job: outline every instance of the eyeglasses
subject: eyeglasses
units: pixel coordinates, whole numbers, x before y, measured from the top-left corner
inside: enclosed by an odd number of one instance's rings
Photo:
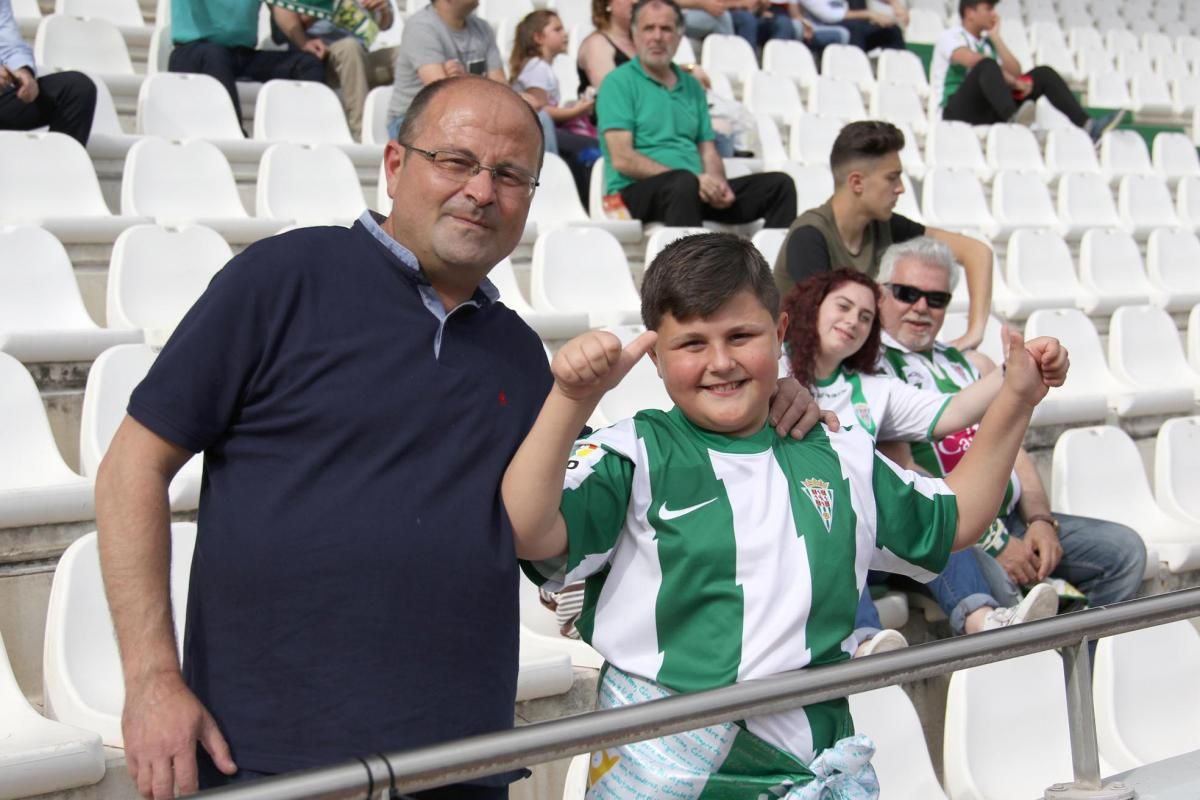
[[[896,300],[906,304],[914,304],[924,297],[930,309],[944,309],[949,303],[952,296],[950,292],[938,291],[926,291],[910,285],[895,283],[887,283],[883,285],[889,289]]]
[[[457,182],[464,183],[483,171],[489,172],[497,192],[503,193],[513,196],[530,197],[539,183],[536,177],[519,168],[508,166],[487,166],[475,159],[457,152],[444,150],[430,151],[400,142],[401,146],[424,157],[431,162],[440,173]]]

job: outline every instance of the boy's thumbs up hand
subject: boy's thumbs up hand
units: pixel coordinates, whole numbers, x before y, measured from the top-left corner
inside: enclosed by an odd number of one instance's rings
[[[551,364],[552,373],[559,391],[570,399],[582,401],[594,401],[618,383],[653,346],[658,336],[653,330],[644,332],[623,348],[617,336],[607,331],[589,331],[571,340],[558,351]]]

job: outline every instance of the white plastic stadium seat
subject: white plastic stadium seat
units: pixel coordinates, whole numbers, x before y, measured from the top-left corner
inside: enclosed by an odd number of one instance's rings
[[[875,88],[876,80],[870,62],[864,49],[851,45],[831,44],[825,47],[822,54],[821,74],[831,76],[853,83],[864,96],[868,94]]]
[[[204,74],[161,72],[147,77],[138,95],[137,112],[137,133],[145,135],[159,136],[169,139],[201,138],[212,142],[231,160],[258,162],[269,143],[246,139],[227,92],[215,78]]]
[[[1067,513],[1117,521],[1133,528],[1167,565],[1170,571],[1177,574],[1200,567],[1200,525],[1180,522],[1171,517],[1155,502],[1136,445],[1124,431],[1112,426],[1067,429],[1060,437],[1055,446],[1052,462],[1053,509]]]
[[[293,219],[301,226],[331,224],[350,225],[362,212],[365,206],[356,170],[349,157],[340,149],[332,145],[309,146],[286,143],[277,143],[269,147],[262,157],[256,189],[256,216],[280,219]]]
[[[1180,180],[1177,188],[1176,201],[1177,212],[1182,225],[1193,230],[1200,230],[1200,176],[1185,177]]]
[[[114,244],[107,283],[106,314],[109,324],[113,329],[144,331],[147,343],[160,347],[218,272],[232,257],[232,250],[221,236],[210,228],[191,225],[171,230],[155,225],[142,225],[127,229]]]
[[[1186,413],[1194,412],[1197,393],[1200,389],[1200,375],[1191,369],[1187,362],[1175,325],[1166,311],[1149,305],[1120,307],[1114,312],[1110,324],[1108,344],[1109,364],[1115,378],[1126,387],[1126,391],[1117,408],[1120,416]]]
[[[1150,68],[1143,67],[1131,73],[1130,90],[1133,110],[1140,115],[1171,116],[1174,112],[1174,103],[1167,79]]]
[[[636,220],[609,220],[589,218],[580,200],[574,180],[567,164],[558,155],[546,153],[539,179],[540,184],[532,199],[528,220],[534,223],[535,235],[559,227],[574,226],[599,227],[614,235],[619,241],[633,243],[640,242],[642,237],[642,224]]]
[[[833,195],[834,185],[832,173],[827,165],[803,165],[792,161],[779,165],[779,169],[789,174],[795,183],[797,198],[797,208],[804,209],[814,208],[826,202]]]
[[[877,77],[880,82],[887,82],[910,85],[921,98],[926,98],[930,90],[928,78],[919,56],[910,50],[885,49],[880,51],[877,64]]]
[[[107,350],[96,359],[89,371],[84,394],[80,425],[80,463],[83,474],[94,479],[100,463],[117,429],[124,417],[132,390],[145,376],[157,354],[150,346],[142,344],[116,346]],[[202,455],[198,454],[187,461],[170,483],[168,497],[173,511],[187,511],[197,508],[202,474]]]
[[[809,100],[809,108],[812,113],[839,118],[849,121],[866,118],[866,109],[856,85],[851,81],[825,73],[819,77],[812,90]]]
[[[126,156],[121,189],[121,205],[123,214],[152,217],[158,225],[198,224],[211,228],[231,243],[249,243],[276,233],[292,221],[287,219],[251,218],[242,203],[231,167],[223,154],[214,144],[200,139],[177,142],[147,135],[132,146]]]
[[[1157,173],[1175,187],[1182,178],[1200,176],[1200,159],[1195,146],[1185,134],[1172,132],[1161,132],[1155,137],[1152,148],[1152,162]]]
[[[667,392],[652,361],[648,357],[639,360],[621,382],[603,396],[589,422],[596,425],[608,425],[633,416],[639,411],[647,409],[669,410],[674,404]],[[625,346],[646,330],[641,324],[609,328]]]
[[[3,639],[0,634],[0,800],[9,800],[64,791],[98,783],[105,776],[105,756],[100,738],[97,734],[46,719],[29,704],[15,678]]]
[[[1004,276],[1008,291],[1003,298],[995,298],[994,302],[998,311],[1008,319],[1025,319],[1033,310],[1072,307],[1081,291],[1068,246],[1059,234],[1046,230],[1023,229],[1014,232],[1008,243]]]
[[[1194,489],[1200,482],[1200,416],[1170,418],[1160,426],[1155,445],[1155,494],[1159,505],[1170,515],[1178,520],[1200,524],[1200,495]]]
[[[124,39],[116,26],[104,19],[85,19],[59,14],[42,18],[34,42],[34,57],[42,74],[63,70],[79,70],[100,76],[114,95],[136,96],[144,77],[136,74]]]
[[[138,141],[138,137],[125,133],[121,125],[112,95],[104,81],[95,76],[89,75],[96,89],[96,101],[91,130],[89,134],[86,149],[93,160],[108,159],[123,159],[131,146]]]
[[[771,116],[760,113],[755,115],[755,124],[759,142],[758,154],[762,159],[765,171],[779,169],[786,162],[790,161],[779,127]]]
[[[321,144],[336,145],[345,151],[355,163],[374,167],[382,155],[382,145],[359,144],[353,141],[342,105],[334,91],[322,83],[311,81],[271,80],[262,85],[255,103],[253,138],[258,140],[316,145]]]
[[[856,732],[866,734],[876,744],[876,752],[871,761],[882,787],[887,786],[885,797],[889,800],[946,800],[946,796],[937,780],[925,742],[922,726],[912,702],[901,687],[894,685],[847,697]]]
[[[96,534],[92,532],[76,540],[63,554],[56,568],[48,602],[43,660],[44,698],[48,715],[62,722],[100,734],[105,745],[120,748],[124,743],[120,720],[124,699],[124,684],[112,621],[101,578]],[[170,593],[174,615],[177,650],[182,651],[186,603],[196,531],[195,523],[173,523],[171,527]]]
[[[909,125],[915,133],[924,134],[928,128],[928,116],[921,99],[915,88],[910,85],[881,81],[872,89],[869,112],[871,118],[884,120],[895,124],[899,123]]]
[[[499,292],[501,302],[514,311],[544,340],[563,340],[571,338],[589,329],[589,322],[586,312],[550,312],[536,311],[525,298],[520,288],[510,259],[506,257],[488,273],[488,278]]]
[[[583,753],[575,756],[570,762],[565,781],[562,800],[585,800],[589,773],[591,766],[591,753]]]
[[[787,236],[787,229],[779,228],[766,228],[755,233],[752,238],[752,242],[762,255],[767,264],[773,267]]]
[[[897,201],[894,212],[914,221],[924,224],[924,216],[918,204],[918,196],[912,182],[907,174],[902,174],[901,179],[904,190]]]
[[[808,114],[793,121],[790,132],[789,151],[791,158],[803,164],[819,165],[828,167],[832,146],[845,123],[842,119],[812,114]]]
[[[111,242],[127,226],[151,221],[146,217],[114,216],[105,203],[92,162],[83,146],[66,134],[0,131],[0,218],[6,223],[27,223],[43,227],[65,242]]]
[[[993,182],[992,203],[992,214],[997,225],[992,238],[1006,239],[1015,231],[1025,228],[1044,229],[1060,232],[1062,228],[1055,211],[1054,204],[1046,185],[1039,173],[1013,170],[1003,170],[996,175]]]
[[[922,193],[922,207],[927,224],[940,228],[954,230],[974,229],[989,234],[996,229],[996,223],[987,207],[982,186],[974,173],[965,169],[932,168],[925,176]]]
[[[1127,175],[1121,179],[1118,189],[1117,205],[1124,227],[1140,240],[1145,240],[1154,229],[1161,227],[1179,227],[1181,223],[1176,213],[1176,207],[1165,179],[1156,175]]]
[[[892,122],[903,134],[904,140],[904,145],[900,153],[901,163],[905,178],[910,177],[916,180],[923,180],[927,170],[927,166],[924,160],[917,138],[911,128],[907,124],[900,122]]]
[[[0,437],[5,443],[0,452],[0,527],[18,527],[91,519],[94,513],[93,486],[91,481],[74,473],[64,462],[56,445],[38,389],[28,370],[14,358],[0,352]]]
[[[1053,129],[1047,133],[1045,149],[1045,162],[1047,170],[1053,175],[1062,175],[1068,173],[1091,173],[1100,174],[1101,170],[1094,148],[1088,133],[1072,125],[1068,127]]]
[[[991,178],[992,171],[985,159],[977,137],[972,126],[964,122],[941,120],[932,126],[926,139],[925,159],[930,168],[955,168],[969,170],[978,178],[985,181]]]
[[[701,47],[701,63],[706,72],[721,74],[740,86],[748,74],[758,70],[758,63],[754,50],[746,40],[734,35],[711,34],[705,37]]]
[[[624,254],[618,241],[609,233],[601,229],[572,227],[552,230],[540,235],[534,245],[531,278],[531,298],[534,308],[540,311],[587,312],[592,327],[608,325],[640,324],[640,301]]]
[[[1102,757],[1116,770],[1123,771],[1200,749],[1200,728],[1192,723],[1200,706],[1200,635],[1189,621],[1181,620],[1100,639],[1096,647],[1093,687],[1098,746]]]
[[[140,341],[141,332],[108,329],[97,326],[84,307],[72,266],[65,250],[52,234],[33,226],[0,226],[0,350],[23,362],[90,361],[106,348],[116,344]]]
[[[1151,303],[1170,312],[1186,312],[1200,302],[1200,242],[1194,234],[1186,230],[1165,228],[1152,231],[1147,244],[1146,258],[1147,274],[1152,287]]]
[[[379,86],[370,90],[365,101],[362,122],[361,140],[363,144],[385,146],[389,138],[387,127],[387,107],[391,98],[392,86]]]
[[[810,49],[801,42],[776,39],[771,39],[763,48],[763,71],[774,76],[788,78],[806,92],[816,83],[818,72]]]
[[[1008,169],[1016,170],[1037,175],[1044,181],[1049,177],[1036,138],[1027,126],[1012,124],[994,124],[989,127],[986,142],[986,159],[989,167],[995,172]]]
[[[1002,337],[1004,324],[993,314],[989,314],[981,343],[978,348],[979,352],[998,364],[1004,363],[1004,344]],[[950,342],[964,334],[968,327],[968,316],[966,311],[953,311],[946,314],[944,322],[938,336],[938,340],[945,343]],[[961,280],[960,286],[966,282]]]
[[[1090,315],[1105,315],[1122,305],[1145,304],[1154,291],[1147,278],[1138,246],[1130,235],[1122,231],[1110,229],[1092,229],[1083,236],[1079,251],[1079,277],[1083,289],[1077,305]]]
[[[520,575],[519,597],[522,640],[528,639],[536,642],[551,650],[566,654],[575,667],[597,669],[603,665],[603,659],[591,646],[580,640],[561,636],[554,612],[542,605],[539,599],[539,590],[522,571]]]
[[[1200,305],[1196,305],[1188,315],[1186,334],[1189,362],[1195,371],[1200,372]]]
[[[1110,394],[1115,393],[1117,385],[1109,370],[1096,328],[1084,313],[1076,309],[1060,309],[1037,309],[1031,312],[1025,326],[1026,340],[1041,336],[1052,336],[1059,339],[1070,352],[1072,367],[1063,386],[1052,388],[1035,409],[1031,424],[1044,425],[1102,421],[1107,418]]]
[[[1064,175],[1060,178],[1057,195],[1057,207],[1059,220],[1063,227],[1064,234],[1069,240],[1078,241],[1090,230],[1098,228],[1122,229],[1123,225],[1107,182],[1099,173],[1073,173]]]
[[[1050,784],[1070,781],[1073,776],[1062,662],[1054,651],[1046,651],[955,672],[950,679],[945,717],[943,762],[946,793],[955,800],[1004,800],[1040,796]],[[998,752],[1005,753],[1005,758],[996,758]]]
[[[799,90],[795,83],[763,72],[750,73],[744,92],[744,104],[751,113],[766,115],[778,123],[785,123],[805,113]]]
[[[1113,185],[1126,175],[1146,175],[1155,173],[1144,139],[1137,132],[1130,130],[1114,130],[1107,133],[1101,138],[1100,151],[1100,166]]]
[[[905,39],[909,42],[934,45],[937,38],[946,27],[944,16],[923,8],[912,8],[909,13],[909,24],[905,30]]]
[[[137,0],[55,0],[55,13],[79,17],[104,19],[118,27],[137,28],[144,28],[146,24]]]
[[[1132,104],[1132,100],[1124,74],[1114,69],[1091,71],[1087,83],[1087,102],[1089,106],[1104,108],[1129,108]]]

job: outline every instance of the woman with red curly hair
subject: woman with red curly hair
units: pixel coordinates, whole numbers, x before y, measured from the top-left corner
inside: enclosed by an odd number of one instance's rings
[[[790,321],[785,345],[792,375],[811,390],[820,408],[836,412],[842,426],[859,426],[878,441],[916,441],[939,437],[977,423],[1000,387],[999,370],[954,396],[923,390],[877,371],[881,327],[876,313],[881,289],[869,276],[855,270],[838,269],[811,276],[797,284],[782,302]],[[976,632],[1055,615],[1058,594],[1046,583],[1035,587],[1018,607],[1002,608],[992,595],[976,559],[992,557],[974,548],[952,554],[946,570],[927,587],[946,613],[955,634]],[[865,590],[855,624],[856,657],[906,646],[903,636],[895,631],[881,631],[878,615]]]

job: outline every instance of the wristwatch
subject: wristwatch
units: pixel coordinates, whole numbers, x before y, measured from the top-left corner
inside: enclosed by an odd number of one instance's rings
[[[1055,531],[1056,535],[1059,531],[1060,525],[1057,519],[1052,514],[1035,514],[1028,517],[1025,521],[1027,526],[1028,526],[1036,522],[1045,522],[1051,525]]]

